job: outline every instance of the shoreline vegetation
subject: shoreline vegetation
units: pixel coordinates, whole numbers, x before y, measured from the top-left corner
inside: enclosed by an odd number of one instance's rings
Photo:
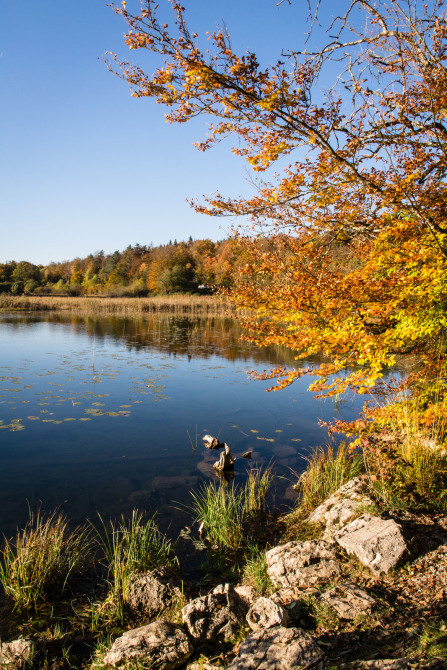
[[[219,296],[205,296],[184,294],[146,297],[113,297],[91,296],[74,297],[66,296],[15,296],[0,294],[0,311],[20,311],[43,312],[53,311],[76,312],[87,312],[95,314],[133,315],[137,314],[154,313],[203,315],[226,316],[235,316],[235,308]]]
[[[274,482],[272,468],[250,467],[246,482],[208,482],[191,495],[191,504],[185,509],[192,521],[177,538],[169,538],[158,529],[156,517],[147,518],[142,511],[134,510],[130,518],[91,521],[72,529],[61,512],[31,514],[27,527],[5,542],[0,554],[0,654],[5,652],[7,639],[28,648],[26,661],[16,659],[16,664],[30,668],[111,668],[105,658],[114,643],[124,632],[164,622],[186,631],[185,612],[196,601],[211,603],[214,594],[249,587],[253,601],[286,597],[288,625],[298,627],[324,650],[324,668],[443,668],[447,658],[446,599],[438,594],[447,590],[447,453],[433,440],[433,431],[422,435],[394,424],[385,432],[371,433],[357,449],[350,444],[316,449],[294,487],[298,501],[290,512],[278,516],[269,511],[269,490]],[[337,548],[326,533],[336,517],[327,510],[336,509],[340,501],[348,504],[348,516],[338,508],[336,523],[346,524],[370,517],[401,528],[408,549],[392,570],[379,573],[338,548],[339,574],[306,588],[277,590],[267,557],[270,549],[286,551],[309,544]],[[217,636],[194,643],[193,656],[175,667],[195,668],[226,668],[237,656],[244,640],[253,632],[242,622],[236,632],[224,640]],[[348,619],[327,604],[326,594],[343,587],[347,583],[368,593],[375,603],[372,611]],[[142,655],[119,664],[129,670],[142,670],[152,666],[153,658]],[[353,498],[352,487],[344,500],[335,496],[346,483],[361,482],[362,495]],[[147,595],[144,604],[138,598],[152,579],[158,595]],[[184,560],[200,561],[200,572],[188,573]],[[154,606],[162,588],[167,600]],[[388,659],[388,665],[371,665],[376,659]],[[326,505],[326,518],[321,516],[322,503]],[[433,587],[442,590],[434,597]],[[314,521],[318,507],[320,518]]]

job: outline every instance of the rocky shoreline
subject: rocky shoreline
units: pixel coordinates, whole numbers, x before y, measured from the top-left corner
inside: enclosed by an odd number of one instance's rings
[[[267,597],[261,596],[252,585],[221,583],[206,594],[193,585],[186,585],[170,567],[134,575],[129,585],[126,606],[140,624],[115,639],[89,667],[105,668],[112,667],[208,670],[226,667],[232,670],[297,669],[439,669],[447,667],[447,516],[418,515],[390,510],[386,516],[375,514],[365,478],[359,477],[347,483],[315,510],[305,521],[312,539],[289,541],[266,551],[267,572],[273,586]],[[33,640],[23,639],[1,644],[0,663],[7,668],[23,664],[32,656]]]

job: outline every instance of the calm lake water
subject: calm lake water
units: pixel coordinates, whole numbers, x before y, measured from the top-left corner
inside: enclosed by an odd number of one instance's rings
[[[315,400],[307,390],[309,380],[303,379],[281,392],[265,393],[270,383],[248,380],[247,369],[265,370],[282,363],[293,364],[293,356],[286,350],[272,347],[260,350],[240,341],[240,328],[234,320],[145,317],[137,319],[55,315],[0,314],[0,532],[11,533],[28,519],[28,508],[50,510],[60,506],[75,522],[96,517],[97,511],[106,518],[128,513],[134,507],[160,513],[162,524],[176,524],[178,506],[190,503],[190,490],[214,477],[212,466],[219,452],[205,450],[200,437],[209,433],[228,443],[234,456],[252,449],[253,460],[238,459],[234,469],[241,482],[248,466],[274,463],[279,478],[272,503],[281,510],[292,503],[291,483],[297,482],[290,470],[301,471],[310,448],[327,440],[327,432],[318,426],[318,419],[357,417],[363,401],[359,397],[337,404],[329,400]]]

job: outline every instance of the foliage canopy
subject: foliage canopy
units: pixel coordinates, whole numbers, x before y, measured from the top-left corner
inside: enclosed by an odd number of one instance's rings
[[[446,346],[447,255],[446,192],[447,87],[446,52],[447,25],[444,1],[428,0],[424,3],[407,0],[342,0],[336,5],[340,15],[330,19],[331,2],[309,0],[310,35],[322,35],[318,49],[306,49],[305,36],[296,51],[281,54],[277,62],[263,69],[255,53],[235,54],[227,30],[218,30],[210,36],[206,50],[200,47],[200,38],[187,27],[184,8],[174,0],[175,28],[158,20],[158,6],[151,0],[143,0],[139,13],[132,14],[124,2],[114,8],[129,25],[125,42],[131,50],[144,49],[157,54],[159,68],[151,76],[138,66],[110,54],[108,67],[129,83],[135,97],[153,97],[168,108],[167,120],[182,123],[198,115],[211,116],[210,135],[197,146],[204,151],[228,135],[234,139],[234,152],[244,158],[259,175],[256,195],[250,198],[227,198],[219,194],[193,206],[210,215],[243,215],[252,225],[236,231],[252,254],[230,295],[240,308],[251,308],[252,314],[246,321],[250,338],[258,344],[280,343],[291,347],[300,358],[323,352],[330,360],[307,372],[319,377],[312,387],[319,392],[338,393],[350,387],[361,394],[374,385],[385,367],[393,365],[398,354],[416,354],[423,364],[408,380],[438,378],[444,374]],[[287,385],[304,371],[279,369],[274,373],[280,387]],[[277,163],[281,172],[272,178],[268,169]]]

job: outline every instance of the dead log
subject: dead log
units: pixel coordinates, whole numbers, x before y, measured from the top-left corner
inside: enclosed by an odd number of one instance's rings
[[[232,457],[231,452],[227,444],[225,442],[224,447],[224,451],[221,452],[219,460],[214,463],[213,468],[217,471],[233,471],[235,459]]]
[[[218,440],[219,439],[210,435],[206,435],[201,439],[203,439],[204,445],[207,449],[215,449],[224,448],[225,445]]]

